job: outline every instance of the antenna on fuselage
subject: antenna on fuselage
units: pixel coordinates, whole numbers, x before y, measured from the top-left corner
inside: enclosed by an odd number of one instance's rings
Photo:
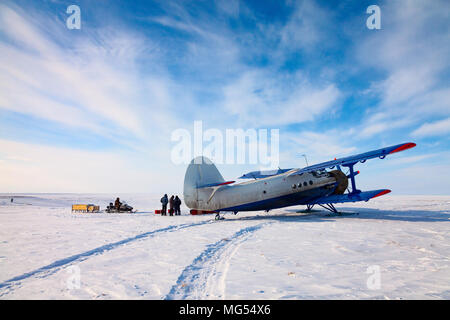
[[[309,165],[307,159],[307,158],[306,154],[302,154],[302,155],[305,159],[307,168]]]

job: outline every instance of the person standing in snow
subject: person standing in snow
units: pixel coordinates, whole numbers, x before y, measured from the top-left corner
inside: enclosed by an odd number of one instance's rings
[[[173,216],[174,208],[174,196],[172,195],[169,200],[169,212],[170,216]]]
[[[168,197],[166,193],[161,199],[162,207],[161,215],[166,215],[168,201]]]
[[[181,205],[181,201],[179,197],[177,195],[174,200],[175,214],[176,215],[181,215],[180,207]]]

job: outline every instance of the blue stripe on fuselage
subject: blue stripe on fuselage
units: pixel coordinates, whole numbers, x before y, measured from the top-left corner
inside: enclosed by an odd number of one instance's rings
[[[334,192],[335,188],[331,189],[328,189],[322,186],[322,187],[312,189],[304,191],[281,196],[277,197],[244,204],[232,207],[224,208],[215,211],[249,211],[268,210],[290,206],[297,205],[302,205],[307,204],[313,200],[322,197],[329,195]]]

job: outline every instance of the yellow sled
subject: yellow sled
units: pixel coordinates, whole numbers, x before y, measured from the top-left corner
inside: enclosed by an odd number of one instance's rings
[[[92,204],[76,204],[72,205],[72,212],[78,212],[91,213],[95,213],[100,211],[100,207],[96,205]]]

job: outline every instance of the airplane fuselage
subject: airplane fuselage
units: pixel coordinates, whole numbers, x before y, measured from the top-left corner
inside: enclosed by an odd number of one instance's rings
[[[289,176],[290,171],[282,174],[222,187],[210,199],[211,193],[214,191],[210,188],[197,189],[195,193],[190,197],[185,195],[185,202],[188,207],[192,209],[214,211],[246,211],[267,210],[289,206],[305,204],[312,199],[332,194],[336,187],[336,179],[325,172],[306,173],[299,175]]]

